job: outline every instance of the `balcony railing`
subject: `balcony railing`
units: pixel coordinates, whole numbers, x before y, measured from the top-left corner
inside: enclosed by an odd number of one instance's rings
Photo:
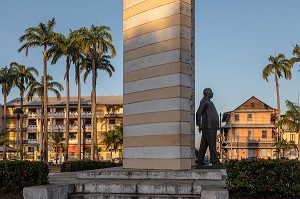
[[[78,116],[78,112],[70,112],[69,116],[72,117],[77,117]]]
[[[37,125],[28,125],[27,128],[27,130],[30,130],[28,131],[33,130],[37,130]]]
[[[39,113],[33,112],[28,112],[27,114],[29,119],[30,118],[34,118],[39,117],[42,115]]]
[[[82,117],[92,117],[92,112],[82,112],[81,116],[82,114]]]
[[[48,116],[51,117],[65,117],[65,112],[48,112]]]
[[[266,142],[275,142],[276,140],[276,138],[270,137],[265,138],[259,137],[250,137],[244,136],[240,136],[238,137],[234,137],[230,138],[230,137],[225,138],[224,142],[245,142],[252,143],[263,142],[261,143]]]

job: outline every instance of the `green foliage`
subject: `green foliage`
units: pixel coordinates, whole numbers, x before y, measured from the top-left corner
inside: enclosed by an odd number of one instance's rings
[[[277,160],[270,159],[266,160],[262,159],[246,159],[242,160],[231,160],[226,163],[227,173],[228,178],[226,184],[231,196],[232,195],[245,195],[253,197],[274,196],[274,198],[282,197],[286,197],[291,198],[300,197],[300,162],[297,160],[287,160],[275,159]]]
[[[5,193],[22,191],[24,187],[41,185],[46,184],[48,184],[48,177],[49,169],[47,164],[43,162],[21,161],[0,161],[0,192]]]
[[[121,164],[108,161],[102,161],[84,160],[78,160],[76,161],[71,161],[63,162],[60,169],[61,172],[73,172],[85,170],[99,169],[104,168],[114,167],[121,166]]]

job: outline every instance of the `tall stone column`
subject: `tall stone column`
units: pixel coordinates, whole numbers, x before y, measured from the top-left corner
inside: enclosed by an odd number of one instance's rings
[[[150,169],[171,169],[176,170],[191,169],[193,162],[194,136],[192,132],[194,109],[194,67],[193,48],[194,34],[192,9],[194,0],[123,0],[123,6],[124,68],[124,86],[123,90],[124,94],[124,151],[123,168]]]

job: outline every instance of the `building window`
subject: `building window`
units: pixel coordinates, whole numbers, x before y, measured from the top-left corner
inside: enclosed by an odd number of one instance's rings
[[[36,139],[36,133],[28,133],[28,139]]]
[[[34,147],[28,147],[27,150],[29,152],[34,152]]]
[[[86,118],[85,121],[86,126],[87,125],[91,125],[92,123],[91,119]]]
[[[76,139],[77,135],[77,133],[69,133],[69,138],[72,139]]]
[[[234,141],[238,141],[239,139],[239,135],[238,131],[234,131]]]
[[[31,125],[36,126],[37,125],[36,120],[37,119],[29,119],[28,121],[28,125]]]
[[[295,143],[295,134],[290,134],[290,141],[294,141]]]
[[[252,130],[248,130],[248,140],[253,141],[253,131]]]
[[[114,119],[109,119],[109,124],[116,124],[116,120]]]
[[[262,138],[267,138],[267,130],[262,130]]]
[[[235,121],[239,121],[239,114],[234,114]]]
[[[60,113],[64,112],[64,108],[56,108],[56,112],[59,113]]]
[[[255,103],[251,103],[251,108],[254,108],[255,107]]]
[[[28,111],[30,113],[36,113],[36,108],[29,108]]]
[[[91,108],[83,108],[83,112],[91,112]]]
[[[247,121],[252,121],[252,114],[248,114],[247,117]]]
[[[77,112],[77,108],[70,108],[70,112]]]
[[[64,120],[62,119],[56,119],[55,123],[56,121],[56,125],[64,125]]]
[[[261,149],[261,151],[262,157],[266,157],[267,155],[267,149]]]
[[[84,137],[87,139],[91,139],[91,132],[86,132]]]

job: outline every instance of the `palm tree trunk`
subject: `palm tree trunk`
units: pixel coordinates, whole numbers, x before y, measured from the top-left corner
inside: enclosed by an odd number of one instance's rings
[[[69,102],[70,98],[69,87],[69,67],[70,69],[69,61],[69,57],[67,57],[66,62],[66,77],[65,75],[66,81],[66,121],[65,142],[65,153],[64,151],[65,161],[69,160],[68,159],[68,155],[69,139]]]
[[[3,128],[4,132],[4,136],[5,138],[8,137],[7,134],[7,127],[6,125],[7,121],[6,123],[7,109],[6,105],[7,101],[7,96],[5,91],[4,96],[4,115],[3,120],[4,130]],[[3,160],[6,159],[6,143],[4,143],[3,148]]]
[[[79,161],[81,158],[81,87],[80,78],[79,65],[78,68],[76,70],[77,81],[78,97],[78,106],[77,110],[78,114],[77,125],[78,125],[77,136],[77,143],[78,141],[77,148],[77,156]]]
[[[92,100],[91,99],[92,105],[92,130],[93,128],[92,137],[93,135],[92,140],[91,153],[92,157],[91,157],[93,161],[96,157],[97,151],[97,131],[96,114],[96,72],[95,61],[93,58],[92,65],[92,96],[91,94]]]
[[[44,66],[43,70],[43,74],[44,82],[43,80],[44,86],[44,91],[43,89],[44,94],[44,98],[43,102],[44,106],[44,127],[44,147],[43,156],[44,156],[43,160],[48,164],[48,121],[47,112],[48,114],[47,105],[48,98],[47,91],[47,57],[46,52],[47,48],[48,47],[44,46],[43,57]]]
[[[20,132],[19,130],[20,136],[19,135],[20,143],[20,151],[19,149],[20,153],[20,160],[23,161],[23,153],[24,155],[23,151],[24,153],[23,146],[23,119],[21,115],[20,121],[20,125],[19,123],[20,127]],[[22,111],[23,109],[23,92],[20,96],[21,100],[20,101],[20,107]]]
[[[278,122],[281,118],[281,114],[280,101],[280,96],[279,87],[278,76],[276,72],[275,73],[275,81],[276,85],[277,101],[278,117]],[[281,126],[279,126],[278,133],[280,137],[279,139],[280,139],[279,141],[283,140],[282,139],[281,130]]]
[[[300,138],[300,128],[298,131],[298,143],[296,144],[297,148],[296,151],[297,149],[297,155],[299,161],[300,156],[299,152]]]
[[[44,149],[44,144],[43,140],[44,142],[43,135],[43,120],[44,114],[43,116],[44,111],[43,98],[42,101],[42,107],[41,112],[40,127],[40,135],[39,139],[40,149],[40,157],[42,162],[44,159],[43,153]]]

